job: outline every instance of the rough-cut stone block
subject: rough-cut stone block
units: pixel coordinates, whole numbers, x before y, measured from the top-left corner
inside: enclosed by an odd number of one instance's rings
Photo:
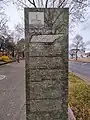
[[[39,70],[41,69],[36,69],[34,70],[30,70],[30,81],[35,81],[33,82],[37,81],[36,82],[40,81],[51,80],[52,81],[53,80],[57,81],[56,80],[60,82],[60,80],[62,80],[64,75],[65,75],[63,71],[64,70],[57,69],[59,70],[55,69],[47,70],[48,69],[42,70],[43,69]]]
[[[63,82],[61,82],[46,80],[48,81],[38,82],[30,82],[30,99],[43,99],[46,98],[44,99],[48,98],[53,99],[62,97],[61,96],[61,86]]]
[[[60,43],[56,44],[55,43],[50,45],[48,45],[44,43],[30,43],[30,47],[29,48],[30,54],[28,55],[33,56],[60,56],[60,58],[62,54],[61,51],[61,44]]]
[[[63,62],[61,58],[59,57],[30,57],[29,60],[30,66],[29,64],[30,68],[48,68],[46,69],[51,68],[58,68],[58,67],[62,69],[63,69],[63,65],[62,62]]]
[[[37,111],[29,114],[28,117],[29,120],[68,120],[67,119],[68,116],[66,112],[66,116],[62,119],[62,113],[63,115],[62,110],[54,110],[56,111],[46,112],[45,111],[43,112]]]
[[[41,112],[45,111],[48,111],[49,112],[53,110],[60,110],[61,108],[62,101],[60,99],[56,100],[58,99],[50,100],[52,99],[48,99],[46,100],[30,100],[29,105],[30,103],[31,108],[30,106],[30,111],[32,112],[39,111],[43,111]]]

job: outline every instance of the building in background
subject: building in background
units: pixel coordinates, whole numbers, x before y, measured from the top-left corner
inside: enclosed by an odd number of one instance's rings
[[[85,55],[90,58],[90,52],[86,52]]]

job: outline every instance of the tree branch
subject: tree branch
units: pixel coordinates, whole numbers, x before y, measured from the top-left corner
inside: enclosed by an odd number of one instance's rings
[[[35,1],[33,0],[33,2],[30,1],[32,0],[27,0],[36,8],[37,8],[35,4]]]
[[[43,0],[41,0],[41,4],[44,8]]]
[[[8,20],[6,18],[2,18],[4,19],[1,19],[0,23],[0,27],[2,27],[0,29],[3,29],[3,28],[7,22]]]
[[[19,0],[18,1],[26,7],[28,7],[25,3]]]
[[[87,7],[87,6],[90,7],[90,5],[88,4],[83,3],[83,1],[75,0],[73,1],[81,4],[82,4]]]
[[[33,0],[34,7],[37,8],[35,2],[35,0]]]
[[[63,12],[63,11],[59,13],[56,18],[54,22],[53,21],[53,26],[57,20]]]
[[[47,8],[48,2],[48,0],[46,0],[45,8]]]
[[[54,4],[56,0],[53,0],[53,7],[54,9]]]
[[[66,0],[63,0],[61,3],[61,0],[58,1],[60,1],[58,7],[58,8],[62,7],[62,6]]]

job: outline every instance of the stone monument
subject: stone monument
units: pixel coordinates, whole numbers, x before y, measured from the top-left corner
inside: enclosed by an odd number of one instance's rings
[[[55,34],[44,33],[38,34],[38,31],[37,34],[38,35],[32,34],[32,29],[30,32],[29,21],[29,12],[35,12],[39,11],[40,12],[44,12],[44,20],[47,15],[47,13],[49,10],[53,11],[53,9],[46,9],[48,10],[42,9],[30,9],[26,8],[25,11],[25,27],[26,47],[26,116],[27,120],[68,120],[68,10],[67,8],[65,9],[56,9],[55,7],[54,11],[58,13],[59,10],[62,14],[63,15],[57,18],[61,20],[58,20],[55,24],[53,28],[52,26],[53,31],[55,31]],[[56,33],[56,30],[57,24],[59,27],[59,23],[61,26],[64,22],[63,31],[60,32],[60,27]],[[66,18],[67,18],[67,19],[63,19]]]

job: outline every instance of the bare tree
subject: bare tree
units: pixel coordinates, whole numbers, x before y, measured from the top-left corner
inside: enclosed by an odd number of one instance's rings
[[[15,40],[18,41],[23,37],[24,29],[22,25],[23,24],[17,23],[19,24],[15,25],[15,32],[14,30],[15,36]]]
[[[73,42],[71,45],[71,49],[73,56],[75,53],[76,59],[77,61],[78,56],[79,55],[77,55],[79,51],[81,52],[85,52],[85,43],[83,41],[83,37],[78,34],[74,37]]]
[[[6,51],[9,52],[11,51],[12,53],[14,51],[15,47],[14,39],[12,33],[11,34],[9,33],[8,35],[8,33],[5,35],[0,36],[0,50]]]
[[[15,25],[15,33],[14,31],[15,35],[16,46],[18,46],[16,48],[17,54],[21,53],[23,51],[24,47],[24,39],[22,39],[23,37],[24,32],[24,28],[23,28],[22,24],[19,23]]]
[[[15,4],[19,10],[20,9],[21,9],[25,7],[28,7],[41,8],[39,7],[44,8],[50,8],[48,7],[53,8],[57,8],[55,7],[60,8],[64,8],[69,7],[69,11],[70,23],[74,22],[72,23],[79,22],[83,22],[86,18],[85,19],[86,15],[85,17],[86,9],[90,6],[90,2],[87,0],[12,0],[13,4]]]
[[[25,39],[21,38],[23,39],[20,39],[17,43],[17,50],[21,52],[23,52],[25,48]]]
[[[7,28],[8,28],[6,24],[8,20],[7,19],[4,9],[4,1],[0,1],[0,35],[6,34]]]
[[[90,40],[86,42],[86,45],[90,45]]]
[[[5,0],[1,0],[3,1],[0,1],[0,50],[3,49],[3,50],[7,50],[7,51],[11,49],[14,49],[14,45],[12,33],[9,29],[8,25],[7,24],[7,20],[8,22],[7,17],[8,16],[6,16],[4,7],[9,4],[5,3]],[[7,2],[8,2],[8,1],[7,0]]]
[[[70,49],[69,53],[72,59],[73,59],[73,58],[75,54],[75,50],[74,49]]]
[[[21,32],[22,33],[23,32],[23,28],[22,24],[18,23],[19,24],[15,25],[15,29],[17,32]]]

